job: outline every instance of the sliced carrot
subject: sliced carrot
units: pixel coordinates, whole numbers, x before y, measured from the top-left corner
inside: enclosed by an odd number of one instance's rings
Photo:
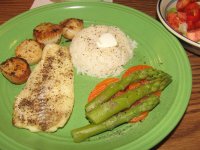
[[[103,87],[96,88],[89,94],[88,98],[88,102],[90,102],[92,100],[102,92],[106,87],[105,86],[101,86]]]
[[[107,86],[111,84],[112,83],[117,82],[120,80],[117,78],[108,78],[104,80],[99,83],[95,86],[96,88],[104,86]]]
[[[117,82],[120,80],[117,78],[108,78],[104,80],[97,84],[90,94],[88,98],[88,102],[92,101],[95,97],[99,95],[106,87],[112,83]],[[134,66],[130,68],[123,74],[122,78],[129,76],[130,74],[135,72],[136,71],[145,69],[149,68],[153,68],[151,66],[145,65],[137,65],[139,66]],[[131,84],[127,87],[125,91],[120,91],[113,96],[116,97],[121,95],[126,92],[126,90],[132,90],[140,86],[140,85],[148,83],[148,81],[146,80],[141,80],[141,81],[134,83]],[[149,112],[148,111],[140,114],[139,116],[135,117],[128,122],[132,123],[135,123],[144,119],[147,117]],[[131,106],[132,107],[133,107],[139,104],[142,99],[139,101],[138,101]],[[161,92],[159,91],[154,94],[160,96]]]
[[[106,87],[112,83],[117,82],[120,80],[117,78],[108,78],[104,80],[97,84],[88,97],[88,102],[90,102],[91,101],[103,91],[104,91]]]
[[[139,115],[140,116],[135,117],[128,122],[132,123],[135,123],[139,121],[143,120],[148,116],[148,112],[144,112]],[[142,81],[134,83],[132,83],[132,84],[128,86],[128,90],[132,90],[140,86],[140,85],[148,83],[148,81],[146,80],[142,80]],[[158,91],[154,93],[155,95],[160,96],[161,95],[161,91]],[[133,107],[139,104],[141,102],[139,102],[139,101],[135,103],[131,106]]]
[[[123,77],[123,78],[128,76],[136,71],[145,69],[149,68],[153,68],[151,66],[145,65],[137,65],[139,66],[134,66],[130,68],[124,73],[122,77]],[[149,82],[146,80],[141,80],[141,81],[133,83],[128,86],[128,90],[132,90],[138,87],[143,84],[147,84]],[[144,119],[148,116],[148,112],[143,112],[142,114],[136,117],[135,117],[128,122],[132,123],[135,123]],[[155,92],[155,96],[156,95],[160,96],[161,92],[159,91],[160,92]],[[138,102],[135,103],[131,106],[133,107],[138,104],[140,103]]]
[[[133,118],[128,122],[132,123],[136,123],[136,122],[144,120],[148,115],[149,112],[147,111],[142,113],[138,116]]]
[[[149,82],[146,80],[141,80],[141,81],[133,83],[128,86],[128,90],[132,90],[140,86],[140,85],[147,84]]]
[[[140,86],[142,84],[139,82],[135,82],[137,83],[133,83],[128,86],[128,90],[132,90]]]
[[[160,96],[161,95],[161,91],[158,91],[154,93],[156,96]]]
[[[145,65],[138,65],[136,66],[131,67],[123,74],[122,78],[123,76],[123,78],[128,76],[134,72],[137,71],[149,68],[153,68],[151,66]]]
[[[127,91],[123,90],[125,91],[120,91],[115,94],[114,97],[114,98],[119,96],[125,93]]]

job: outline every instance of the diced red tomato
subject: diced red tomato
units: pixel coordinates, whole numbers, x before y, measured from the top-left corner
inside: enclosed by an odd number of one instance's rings
[[[193,30],[187,32],[186,37],[193,41],[197,42],[200,41],[200,28]]]
[[[189,3],[197,1],[195,0],[178,0],[176,4],[176,9],[179,11],[183,11],[184,9]]]
[[[182,23],[186,22],[186,17],[187,19],[186,14],[187,13],[181,12],[171,12],[167,14],[166,19],[171,27],[178,32],[179,32],[178,28],[179,30],[179,25]]]
[[[200,28],[200,20],[196,22],[195,21],[194,27],[196,28]]]
[[[184,10],[187,16],[187,20],[190,21],[197,22],[200,18],[200,9],[199,5],[195,2],[188,4],[185,8]]]
[[[185,22],[187,18],[186,13],[182,12],[177,12],[177,15],[181,22],[181,23]]]
[[[193,21],[186,21],[188,27],[187,28],[188,31],[195,29],[195,25],[194,25]]]
[[[166,19],[171,27],[175,30],[180,33],[186,33],[186,37],[193,41],[197,42],[200,41],[200,6],[197,2],[197,0],[178,0],[176,6],[176,8],[177,12],[169,12],[166,17]],[[183,27],[187,27],[185,32],[185,28],[182,32]],[[182,24],[186,22],[187,26],[181,26],[186,24]]]

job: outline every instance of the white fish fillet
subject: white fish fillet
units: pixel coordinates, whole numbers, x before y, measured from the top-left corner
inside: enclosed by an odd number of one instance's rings
[[[37,65],[31,74],[24,88],[16,98],[15,100],[13,116],[13,123],[16,127],[29,129],[32,132],[44,131],[47,132],[52,132],[56,131],[59,127],[63,127],[69,118],[73,108],[74,100],[74,87],[73,83],[74,77],[73,72],[73,68],[69,51],[66,47],[62,47],[58,45],[54,44],[50,44],[44,47],[42,59]]]

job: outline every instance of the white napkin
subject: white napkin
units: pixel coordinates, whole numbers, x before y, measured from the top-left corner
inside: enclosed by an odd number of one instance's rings
[[[32,5],[30,9],[35,8],[40,6],[49,4],[53,3],[57,1],[57,2],[62,1],[71,1],[69,0],[35,0]],[[112,0],[86,0],[89,1],[99,1],[112,2]],[[74,0],[77,1],[79,0]]]

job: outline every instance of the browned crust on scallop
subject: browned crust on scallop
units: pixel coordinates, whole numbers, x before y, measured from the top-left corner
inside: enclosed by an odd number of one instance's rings
[[[64,37],[71,40],[75,35],[77,33],[81,30],[83,29],[83,20],[75,18],[71,18],[67,19],[61,22],[60,25],[63,29],[62,33]],[[70,30],[73,31],[75,32],[72,34],[71,35]],[[69,30],[69,34],[68,32]]]
[[[39,62],[42,56],[42,49],[44,48],[44,44],[42,44],[36,41],[36,40],[31,39],[27,39],[23,41],[16,47],[15,52],[15,56],[18,57],[25,59],[28,63],[29,64],[31,65]]]
[[[34,38],[35,36],[36,41],[40,42],[38,43],[43,43],[44,45],[45,41],[49,40],[53,40],[51,39],[58,37],[56,36],[60,36],[61,38],[62,30],[62,29],[60,25],[49,23],[42,23],[40,24],[34,28],[33,33]]]
[[[26,82],[31,72],[30,66],[29,65],[25,59],[17,57],[12,57],[8,59],[2,63],[1,62],[0,69],[0,70],[5,77],[6,78],[11,82],[15,84],[22,84]]]
[[[70,18],[68,19],[67,19],[63,21],[60,23],[61,27],[67,27],[71,29],[73,29],[77,27],[82,27],[83,25],[83,20],[75,18]]]
[[[37,42],[35,39],[27,39],[23,41],[34,41],[38,43],[41,49],[42,49],[46,46],[42,43]]]

